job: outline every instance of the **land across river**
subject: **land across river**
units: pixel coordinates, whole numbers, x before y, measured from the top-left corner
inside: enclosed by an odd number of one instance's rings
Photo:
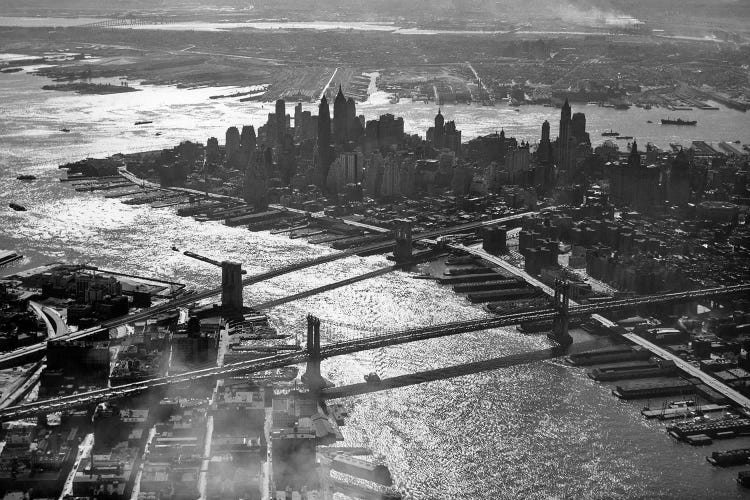
[[[61,92],[52,97],[41,91],[42,86],[55,84],[48,78],[24,72],[0,75],[0,93],[22,94],[29,102],[31,112],[40,107],[50,108],[43,116],[32,116],[26,113],[14,114],[12,108],[6,115],[6,120],[16,125],[0,132],[5,140],[14,142],[31,133],[40,136],[60,137],[60,128],[70,128],[68,144],[74,144],[93,128],[105,128],[109,131],[108,147],[91,149],[69,160],[77,160],[84,156],[107,156],[119,152],[134,152],[134,141],[138,140],[139,149],[147,150],[171,147],[183,140],[205,142],[211,136],[223,138],[229,126],[253,125],[257,127],[266,122],[268,113],[273,111],[273,104],[255,101],[241,101],[241,94],[256,93],[263,88],[264,82],[257,82],[247,86],[180,88],[173,85],[145,85],[131,82],[128,88],[141,91],[112,95],[75,95]],[[573,104],[573,111],[586,113],[587,127],[594,147],[611,138],[601,134],[613,130],[624,136],[632,136],[643,148],[648,142],[667,150],[672,143],[689,147],[693,141],[730,142],[740,149],[750,143],[750,130],[747,126],[748,114],[719,105],[717,110],[668,111],[662,108],[618,110],[593,104]],[[548,120],[554,127],[559,120],[559,109],[540,105],[509,106],[502,101],[495,106],[469,105],[446,105],[441,108],[446,119],[455,121],[465,140],[504,130],[506,135],[535,144],[540,140],[542,122]],[[404,117],[405,132],[423,135],[433,123],[438,108],[435,104],[405,99],[393,104],[386,92],[372,92],[364,103],[358,103],[358,111],[369,120],[387,113]],[[690,127],[662,125],[660,120],[667,117],[697,120],[697,125]],[[305,102],[302,109],[317,114],[317,104]],[[630,141],[620,139],[616,144],[625,151]],[[151,121],[148,127],[133,127],[133,122]],[[111,79],[97,79],[91,83],[110,83]],[[221,99],[210,99],[216,96],[227,96]]]
[[[139,91],[139,89],[123,85],[104,84],[80,82],[74,82],[72,83],[64,83],[42,86],[42,90],[65,91],[71,91],[80,94],[115,94]]]

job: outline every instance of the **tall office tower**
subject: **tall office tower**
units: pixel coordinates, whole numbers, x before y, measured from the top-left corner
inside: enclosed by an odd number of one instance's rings
[[[327,99],[324,95],[320,101],[318,118],[317,123],[318,134],[317,139],[317,155],[315,169],[315,184],[323,190],[326,185],[326,181],[328,174],[328,170],[333,160],[331,144],[331,127],[330,110]]]
[[[317,125],[318,131],[318,137],[317,139],[319,150],[323,150],[323,146],[327,148],[331,143],[331,127],[330,110],[327,99],[324,95],[320,102],[319,106],[318,121]]]
[[[541,140],[539,146],[537,150],[537,158],[540,163],[548,163],[552,161],[552,147],[550,139],[550,124],[546,119],[542,125],[542,131]]]
[[[434,122],[433,143],[436,149],[444,148],[444,132],[445,134],[444,125],[445,122],[440,107],[437,114],[435,117]]]
[[[347,141],[358,141],[361,135],[362,126],[356,113],[356,103],[353,98],[347,98],[346,125],[346,131]]]
[[[584,113],[579,112],[572,115],[571,126],[571,133],[575,140],[576,145],[581,143],[585,143],[590,144],[589,136],[586,130],[586,118]]]
[[[227,165],[234,166],[237,162],[238,158],[238,154],[240,151],[240,135],[239,130],[234,126],[227,128],[225,140],[225,157]]]
[[[205,152],[205,156],[206,164],[210,165],[218,163],[220,153],[218,139],[214,137],[210,137],[207,141]]]
[[[282,99],[278,99],[275,104],[275,131],[276,135],[275,140],[275,144],[279,146],[283,145],[284,141],[284,137],[286,134],[286,114],[285,101]]]
[[[679,206],[684,206],[689,202],[691,190],[690,181],[690,162],[684,150],[680,150],[672,162],[669,174],[668,195],[669,202]]]
[[[249,161],[249,156],[256,148],[256,144],[257,140],[255,130],[251,124],[250,126],[243,126],[240,136],[240,147],[243,152],[248,155],[248,159]]]
[[[572,133],[572,126],[571,109],[567,97],[562,108],[561,115],[557,148],[557,166],[567,175],[572,175],[573,166],[574,161],[575,143]]]
[[[347,101],[340,85],[339,91],[335,99],[334,104],[333,129],[333,136],[334,144],[338,145],[346,143],[347,139]]]
[[[300,134],[301,120],[302,108],[302,104],[300,101],[294,108],[294,137],[298,137]]]

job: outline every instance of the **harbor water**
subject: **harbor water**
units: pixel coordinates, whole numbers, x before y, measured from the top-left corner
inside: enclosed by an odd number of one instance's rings
[[[611,396],[609,387],[590,380],[583,369],[568,366],[558,359],[535,361],[531,360],[489,372],[345,399],[351,414],[344,431],[348,445],[370,447],[387,462],[401,491],[417,499],[538,498],[741,498],[746,495],[735,483],[736,470],[712,468],[704,459],[712,450],[750,446],[745,438],[725,441],[708,448],[694,448],[667,437],[664,424],[644,420],[639,411],[644,402],[623,402]],[[262,125],[273,106],[226,99],[209,100],[210,95],[234,93],[238,89],[146,87],[140,92],[103,96],[41,91],[47,80],[24,73],[0,74],[0,247],[20,251],[25,258],[2,270],[3,274],[55,261],[86,263],[110,270],[161,277],[201,289],[217,285],[219,270],[170,250],[173,245],[219,259],[237,259],[250,274],[331,252],[328,248],[285,237],[178,217],[173,210],[125,205],[100,193],[78,193],[70,183],[60,183],[59,164],[84,158],[169,147],[186,138],[203,142],[211,135],[222,139],[228,125]],[[398,329],[487,315],[483,310],[431,281],[414,279],[408,273],[397,272],[271,309],[270,319],[282,332],[303,335],[306,313],[321,317],[324,342]],[[523,336],[512,327],[434,340],[328,360],[323,365],[323,374],[338,384],[361,382],[364,375],[374,370],[384,377],[550,348],[544,336]],[[608,128],[662,145],[696,139],[750,141],[746,114],[730,110],[689,112],[699,126],[674,128],[646,127],[646,120],[658,121],[664,110],[618,111],[587,105],[573,111],[585,111],[594,141]],[[544,118],[556,126],[560,110],[535,106],[513,109],[474,106],[443,109],[447,119],[455,119],[465,138],[503,128],[510,135],[535,142]],[[255,285],[245,289],[245,303],[251,305],[387,266],[384,256],[348,258]],[[436,111],[430,104],[389,104],[375,100],[359,108],[369,119],[384,111],[404,116],[407,131],[423,133]],[[37,175],[35,182],[15,181],[20,173]],[[10,201],[27,207],[26,213],[9,210]],[[138,120],[151,120],[153,124],[134,126]]]

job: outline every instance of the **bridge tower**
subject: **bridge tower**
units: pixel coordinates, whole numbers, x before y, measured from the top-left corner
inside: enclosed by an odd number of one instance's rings
[[[554,288],[554,294],[553,307],[557,313],[553,320],[552,331],[549,337],[553,340],[564,346],[570,345],[573,340],[569,333],[569,298],[570,284],[566,281],[556,280]]]
[[[325,388],[327,384],[321,375],[320,368],[321,358],[320,335],[320,319],[310,314],[307,317],[307,353],[309,358],[307,364],[306,370],[302,377],[303,382],[306,384],[311,393],[318,393],[321,389]]]
[[[394,234],[395,242],[394,253],[394,257],[397,263],[406,263],[412,261],[412,222],[406,219],[398,219],[395,221]]]
[[[242,273],[241,264],[236,262],[226,261],[221,262],[222,276],[222,306],[225,311],[243,311],[243,296]]]

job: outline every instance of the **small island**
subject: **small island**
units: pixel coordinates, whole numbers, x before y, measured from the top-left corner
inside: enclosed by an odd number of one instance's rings
[[[44,90],[67,91],[73,91],[79,94],[113,94],[139,91],[140,89],[135,88],[125,85],[119,85],[81,82],[74,82],[69,83],[45,85],[41,88]]]

